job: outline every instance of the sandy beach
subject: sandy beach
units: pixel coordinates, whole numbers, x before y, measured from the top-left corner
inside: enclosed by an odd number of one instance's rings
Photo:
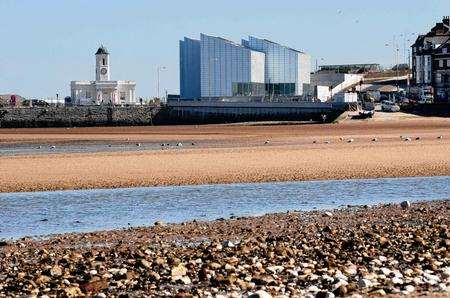
[[[157,221],[154,227],[131,228],[118,231],[56,235],[44,240],[24,239],[12,242],[0,241],[0,296],[37,296],[46,295],[50,297],[118,297],[125,293],[127,297],[271,297],[317,297],[405,296],[447,297],[450,290],[450,265],[449,200],[408,205],[388,204],[374,207],[362,206],[327,211],[297,212],[205,222],[192,221],[182,224],[167,224]]]
[[[420,176],[450,175],[450,119],[427,118],[381,121],[357,121],[323,125],[285,125],[267,126],[229,125],[103,128],[0,129],[0,146],[38,146],[46,148],[50,146],[96,146],[96,152],[82,153],[50,153],[0,156],[0,192],[9,192],[66,189],[131,187],[140,186],[254,182],[305,180]],[[104,152],[100,149],[119,144],[133,149],[126,152]],[[156,149],[138,151],[136,144],[151,145]]]

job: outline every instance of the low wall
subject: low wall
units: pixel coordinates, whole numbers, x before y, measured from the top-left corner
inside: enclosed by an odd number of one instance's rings
[[[121,107],[99,106],[63,107],[13,107],[0,108],[0,128],[45,127],[119,126],[157,125],[225,123],[255,121],[296,121],[309,120],[331,122],[350,107],[350,103],[317,103],[309,102],[275,103],[212,102],[174,102],[165,107],[153,106],[141,106]]]
[[[415,114],[423,116],[449,117],[450,117],[450,103],[426,103],[428,104],[424,104],[410,105],[402,106],[401,108],[403,112]]]
[[[150,106],[114,107],[108,106],[84,106],[80,107],[40,107],[0,108],[0,127],[7,128],[34,127],[46,127],[101,126],[147,125],[152,125],[154,117],[159,112],[159,107]]]
[[[349,109],[350,104],[344,103],[295,102],[228,102],[206,101],[181,101],[179,102],[169,102],[168,106],[159,113],[155,120],[156,123],[173,124],[199,124],[222,123],[244,122],[251,121],[300,121],[309,120],[331,122],[341,114]]]

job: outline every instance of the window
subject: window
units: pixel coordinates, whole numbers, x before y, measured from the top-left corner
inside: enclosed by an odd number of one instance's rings
[[[442,51],[443,54],[447,54],[447,50],[448,52],[447,48],[443,48]]]
[[[124,92],[120,92],[120,100],[121,102],[125,102],[126,97],[126,93]]]
[[[444,60],[439,60],[439,67],[442,68],[445,66],[442,64],[444,64]]]
[[[446,63],[447,65],[445,66],[450,67],[450,59],[445,60],[448,62]]]
[[[103,66],[107,65],[106,64],[106,59],[105,58],[101,59],[103,60],[102,63],[103,61]]]

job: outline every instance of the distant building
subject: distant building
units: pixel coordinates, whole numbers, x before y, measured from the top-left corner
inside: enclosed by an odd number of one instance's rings
[[[265,53],[265,68],[264,73],[265,75],[266,93],[270,95],[293,96],[303,96],[304,90],[309,88],[310,81],[311,63],[310,56],[302,52],[265,39],[261,39],[250,36],[248,41],[243,40],[242,44],[251,49]]]
[[[21,106],[25,100],[25,98],[19,95],[13,94],[2,94],[4,95],[0,95],[0,107],[15,106],[13,107]]]
[[[346,96],[344,94],[349,92],[355,87],[361,83],[364,77],[364,74],[356,74],[348,73],[336,72],[329,70],[331,71],[320,71],[315,73],[311,75],[311,85],[310,92],[312,92],[312,96],[318,100],[323,102],[328,101],[335,101],[337,96],[338,97]]]
[[[136,104],[135,89],[136,83],[132,81],[110,81],[110,62],[109,53],[105,47],[101,46],[96,53],[96,77],[95,81],[71,81],[71,100],[74,105],[113,105]]]
[[[450,95],[450,17],[444,17],[441,23],[437,23],[426,35],[420,35],[412,46],[412,83],[422,87],[433,87],[436,101],[449,101]]]
[[[180,41],[180,93],[183,98],[188,99],[197,99],[201,97],[201,74],[200,70],[201,66],[200,51],[200,41],[187,38],[184,38],[184,40]]]
[[[288,96],[293,97],[301,97],[310,83],[310,59],[309,55],[289,48],[270,41],[251,37],[240,44],[218,37],[201,34],[200,41],[186,38],[180,42],[180,87],[181,99],[205,99],[216,100],[224,98],[244,98],[248,99],[255,98]]]
[[[381,66],[378,64],[343,64],[341,65],[323,65],[319,67],[320,71],[329,71],[341,73],[345,73],[360,74],[364,73],[377,72],[381,71]]]

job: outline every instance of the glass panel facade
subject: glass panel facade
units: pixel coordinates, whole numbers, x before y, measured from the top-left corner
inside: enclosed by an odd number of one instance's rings
[[[252,88],[239,91],[232,85],[235,83],[264,83],[264,54],[254,51],[243,46],[221,38],[202,34],[200,42],[201,54],[201,97],[206,98],[228,97],[233,96],[233,93],[239,93],[248,94],[258,90]],[[252,85],[242,85],[246,88]]]
[[[185,39],[179,43],[180,49],[180,99],[197,99],[201,97],[200,90],[200,41],[187,38],[183,38]]]
[[[244,40],[243,39],[242,44],[254,50],[265,53],[265,83],[269,85],[266,89],[269,95],[303,95],[303,84],[310,84],[310,57],[304,53],[298,51],[276,43],[263,39],[261,39],[250,36],[248,41]],[[294,92],[292,92],[292,86],[294,86]]]
[[[303,53],[267,40],[250,37],[248,41],[243,40],[241,45],[222,38],[201,34],[200,40],[194,40],[186,38],[180,42],[180,91],[182,99],[215,98],[238,96],[296,96],[303,95],[303,88],[310,84],[310,57]]]
[[[232,87],[233,91],[232,97],[233,96],[264,96],[265,94],[265,84],[263,83],[233,83]]]

